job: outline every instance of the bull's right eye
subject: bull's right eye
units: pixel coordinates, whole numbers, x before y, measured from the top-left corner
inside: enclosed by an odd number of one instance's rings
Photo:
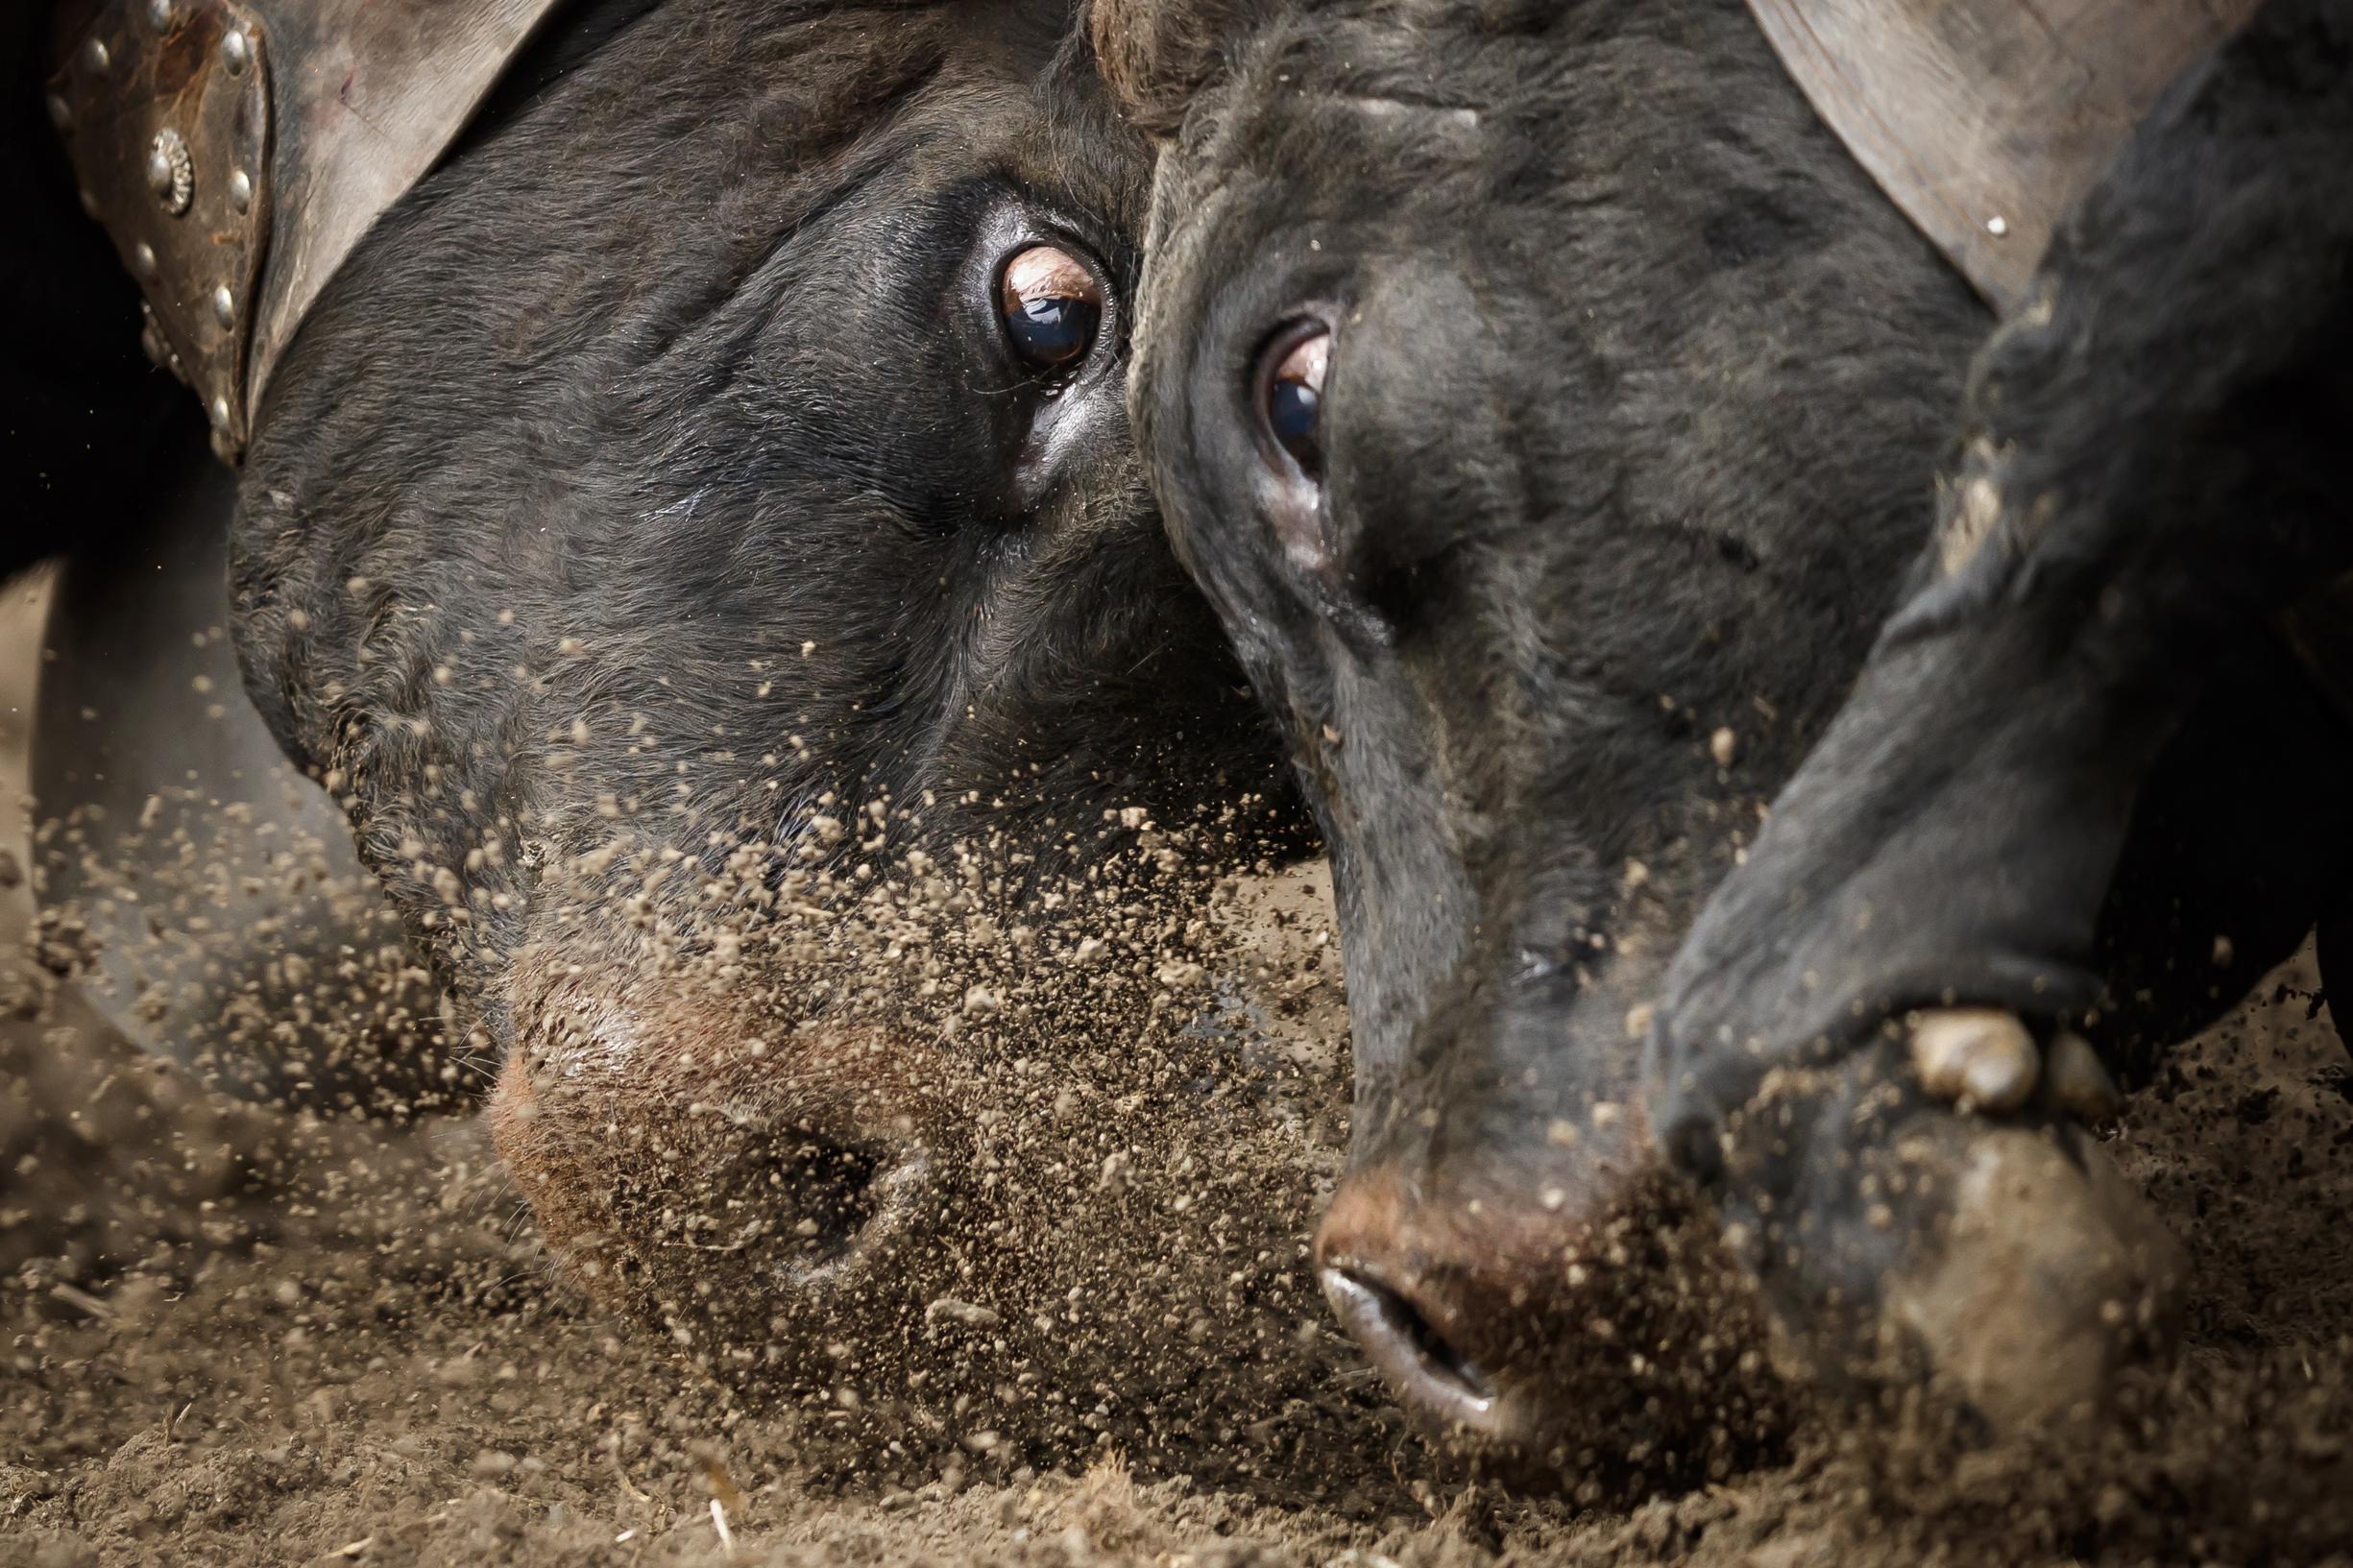
[[[1330,329],[1320,322],[1302,323],[1278,335],[1266,350],[1258,379],[1258,414],[1267,434],[1309,480],[1321,480],[1323,464],[1321,415],[1331,343]]]
[[[1000,307],[1007,335],[1018,358],[1040,372],[1061,371],[1081,362],[1094,344],[1104,310],[1103,290],[1093,272],[1070,253],[1050,245],[1033,245],[1015,253],[1004,267],[999,286]]]

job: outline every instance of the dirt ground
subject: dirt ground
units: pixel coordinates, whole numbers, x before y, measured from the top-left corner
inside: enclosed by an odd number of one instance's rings
[[[1343,1095],[1338,1049],[1285,1070],[1307,1134],[1234,1139],[1225,1160],[1253,1180],[1210,1179],[1218,1159],[1155,1167],[1161,1190],[1108,1256],[1202,1263],[1201,1302],[1167,1301],[1149,1352],[1118,1324],[1070,1314],[1064,1358],[1005,1368],[1002,1401],[1095,1406],[1089,1443],[1035,1443],[978,1423],[910,1444],[844,1399],[774,1408],[712,1382],[667,1338],[605,1316],[555,1278],[480,1132],[461,1118],[399,1129],[266,1112],[213,1098],[174,1070],[129,1052],[13,957],[28,904],[23,886],[0,889],[12,963],[0,1074],[0,1564],[863,1563],[1468,1565],[1475,1564],[2353,1563],[2353,1072],[2299,962],[2131,1105],[2117,1151],[2192,1251],[2194,1304],[2179,1363],[2132,1384],[2107,1427],[1991,1450],[1892,1423],[1817,1415],[1754,1468],[1694,1490],[1592,1506],[1501,1484],[1410,1435],[1299,1281],[1302,1248],[1335,1149],[1313,1130]],[[31,593],[17,586],[0,628],[0,795],[15,800],[32,664]],[[1270,1241],[1236,1247],[1234,1204],[1286,1194]]]

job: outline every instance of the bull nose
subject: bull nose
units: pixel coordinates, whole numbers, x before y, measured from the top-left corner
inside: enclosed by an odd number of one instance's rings
[[[549,1251],[579,1285],[612,1304],[635,1308],[681,1299],[831,1310],[855,1305],[925,1242],[924,1225],[940,1196],[941,1127],[926,1116],[919,1098],[885,1080],[844,1087],[832,1060],[811,1049],[781,1073],[770,1057],[707,1057],[691,1073],[645,1052],[575,1049],[543,1063],[521,1051],[504,1064],[488,1110],[494,1144],[535,1214]]]
[[[862,1140],[853,1145],[804,1134],[788,1137],[770,1157],[774,1171],[764,1179],[783,1199],[777,1222],[787,1234],[779,1263],[782,1278],[812,1291],[842,1284],[903,1239],[918,1209],[931,1176],[932,1160],[928,1149],[914,1142]]]
[[[1380,1278],[1371,1266],[1353,1259],[1326,1264],[1319,1272],[1322,1290],[1337,1315],[1387,1381],[1408,1401],[1444,1424],[1508,1440],[1518,1434],[1487,1370],[1434,1325],[1430,1315],[1407,1291]]]
[[[1368,1166],[1344,1180],[1316,1240],[1319,1279],[1340,1318],[1408,1409],[1438,1428],[1471,1437],[1491,1460],[1575,1478],[1581,1492],[1725,1467],[1779,1427],[1782,1399],[1765,1361],[1754,1300],[1722,1244],[1719,1227],[1661,1167],[1645,1135],[1573,1158],[1527,1161],[1476,1156],[1428,1167]]]
[[[1528,1436],[1533,1411],[1525,1377],[1532,1319],[1556,1293],[1572,1230],[1534,1202],[1523,1208],[1494,1195],[1453,1203],[1413,1196],[1410,1185],[1390,1170],[1359,1171],[1344,1182],[1317,1236],[1319,1281],[1338,1316],[1400,1398],[1438,1424],[1510,1443]]]

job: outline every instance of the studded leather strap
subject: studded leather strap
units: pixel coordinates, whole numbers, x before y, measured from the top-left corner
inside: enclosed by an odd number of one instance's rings
[[[87,208],[104,226],[146,295],[148,352],[192,386],[208,411],[217,453],[233,463],[242,453],[272,373],[320,291],[374,221],[423,176],[465,128],[506,66],[559,0],[66,0],[49,109],[65,139]]]

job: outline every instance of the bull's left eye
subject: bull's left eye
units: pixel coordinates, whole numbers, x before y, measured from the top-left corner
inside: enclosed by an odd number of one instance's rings
[[[999,285],[1000,306],[1007,335],[1017,356],[1039,371],[1062,370],[1082,361],[1095,341],[1104,309],[1103,291],[1092,271],[1068,253],[1051,245],[1034,245],[1018,252],[1006,263]]]

